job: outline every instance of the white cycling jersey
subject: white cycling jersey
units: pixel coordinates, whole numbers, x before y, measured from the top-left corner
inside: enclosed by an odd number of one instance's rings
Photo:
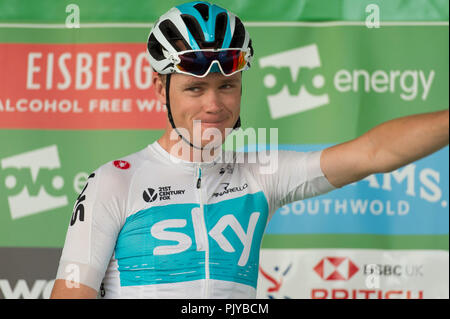
[[[227,153],[208,163],[196,163],[176,160],[156,142],[138,152],[103,165],[90,175],[86,185],[76,200],[56,278],[78,282],[100,291],[103,298],[255,298],[262,238],[267,224],[274,212],[283,205],[298,200],[319,195],[334,189],[322,173],[320,166],[320,151],[304,153],[289,151],[278,151],[277,168],[272,174],[266,174],[258,156],[252,158],[247,153],[243,162],[237,160],[236,153]],[[233,160],[229,162],[229,154],[234,154]]]

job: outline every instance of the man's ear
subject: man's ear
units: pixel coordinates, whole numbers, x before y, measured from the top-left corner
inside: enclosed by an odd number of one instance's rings
[[[165,77],[160,75],[156,72],[153,72],[152,80],[152,84],[154,88],[157,99],[159,100],[162,105],[166,105],[166,92]]]

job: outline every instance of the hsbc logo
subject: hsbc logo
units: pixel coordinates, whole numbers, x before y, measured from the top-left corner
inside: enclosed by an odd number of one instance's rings
[[[320,277],[326,281],[346,281],[353,277],[358,271],[359,267],[354,264],[349,258],[345,257],[326,257],[321,260],[317,264],[313,269]]]

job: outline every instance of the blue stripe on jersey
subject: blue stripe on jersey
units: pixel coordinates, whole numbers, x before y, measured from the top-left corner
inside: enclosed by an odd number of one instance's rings
[[[198,219],[200,204],[172,204],[170,205],[153,207],[138,212],[127,218],[125,223],[118,237],[115,252],[115,257],[118,261],[121,286],[132,286],[182,282],[201,279],[205,279],[205,247],[200,244],[203,226],[192,221]],[[212,204],[204,204],[204,214],[206,229],[208,236],[210,279],[230,281],[256,287],[258,275],[259,251],[268,216],[268,204],[263,192],[259,192]]]

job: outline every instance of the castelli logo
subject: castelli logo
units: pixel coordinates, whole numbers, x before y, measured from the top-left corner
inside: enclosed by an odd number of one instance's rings
[[[316,273],[323,279],[327,281],[333,280],[334,281],[342,280],[343,281],[349,280],[359,269],[349,258],[345,257],[325,257],[313,268]]]
[[[124,169],[123,170],[131,168],[130,167],[130,163],[127,162],[122,160],[117,160],[113,162],[114,166],[120,169]]]

